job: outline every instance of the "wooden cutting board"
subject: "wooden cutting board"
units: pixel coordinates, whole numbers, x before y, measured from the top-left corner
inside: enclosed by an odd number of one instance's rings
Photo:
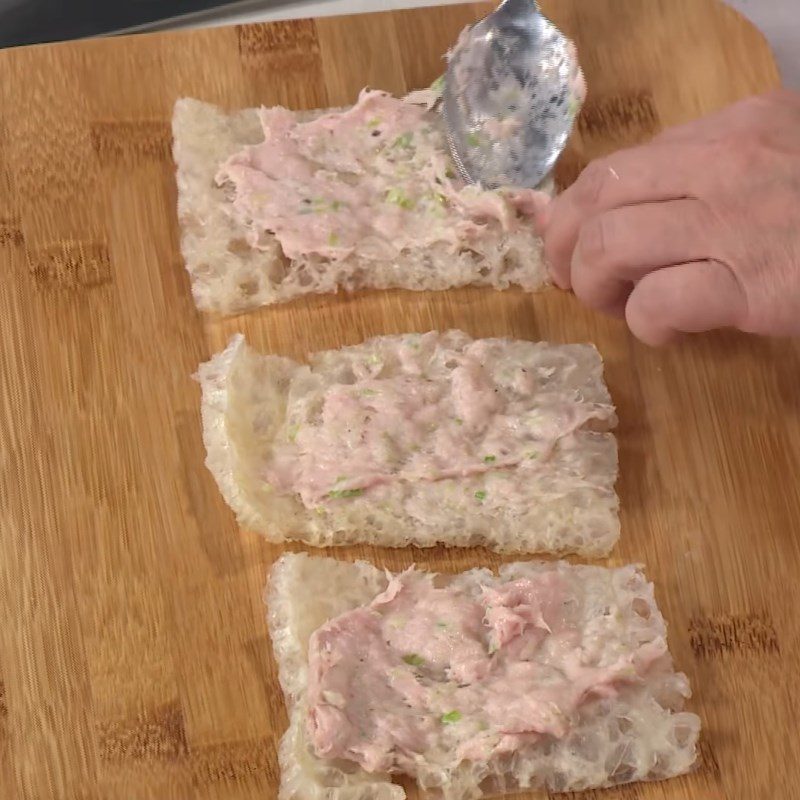
[[[699,771],[674,782],[579,795],[584,800],[797,798],[800,784],[800,747],[797,728],[800,631],[795,594],[800,574],[800,349],[796,343],[724,334],[699,337],[660,352],[633,342],[623,325],[586,312],[568,294],[466,290],[435,294],[393,292],[318,298],[222,321],[196,313],[179,253],[169,122],[174,99],[187,94],[235,108],[263,103],[305,108],[348,103],[364,83],[400,92],[428,84],[442,68],[441,56],[463,26],[487,11],[478,5],[44,46],[0,52],[0,342],[2,495],[0,509],[0,797],[10,799],[275,798],[278,784],[276,745],[286,723],[260,599],[267,569],[281,550],[239,529],[204,467],[194,368],[240,330],[259,348],[291,356],[360,341],[370,335],[457,326],[472,334],[596,342],[607,362],[607,381],[618,406],[623,536],[611,563],[645,562],[670,625],[671,648],[696,691],[691,704],[705,723]],[[760,33],[715,0],[553,0],[542,5],[578,43],[591,94],[559,176],[568,182],[589,158],[778,83],[776,68]],[[334,553],[341,558],[365,557],[396,569],[415,561],[433,569],[456,570],[499,561],[486,551],[388,551],[354,548]]]

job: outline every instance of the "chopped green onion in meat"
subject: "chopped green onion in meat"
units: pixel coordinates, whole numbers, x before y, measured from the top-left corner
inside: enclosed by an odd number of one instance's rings
[[[413,135],[411,131],[407,131],[402,134],[396,138],[393,144],[394,147],[409,148],[411,145]]]
[[[357,497],[364,493],[362,488],[354,488],[353,489],[331,490],[328,494],[329,497],[335,499]]]
[[[402,190],[397,188],[393,188],[388,190],[385,197],[385,201],[397,205],[402,208],[408,210],[412,209],[414,206],[414,201],[406,196]]]

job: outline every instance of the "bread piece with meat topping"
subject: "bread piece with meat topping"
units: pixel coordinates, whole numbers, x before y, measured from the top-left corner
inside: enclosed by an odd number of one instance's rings
[[[290,300],[301,295],[346,290],[396,288],[434,290],[473,284],[503,289],[513,284],[532,291],[547,280],[540,254],[541,242],[534,230],[534,219],[548,199],[547,194],[526,189],[488,191],[462,184],[453,173],[438,114],[430,109],[426,93],[399,99],[382,92],[365,90],[353,108],[335,111],[293,112],[283,108],[248,109],[230,114],[213,105],[185,97],[176,102],[172,122],[177,181],[181,250],[190,275],[194,300],[201,310],[227,314]]]
[[[292,538],[318,547],[363,542],[383,546],[484,545],[500,552],[574,552],[586,556],[606,556],[618,539],[617,458],[614,409],[602,376],[602,360],[593,345],[555,345],[506,339],[472,339],[461,331],[376,337],[359,345],[313,354],[308,364],[253,351],[240,335],[199,370],[207,465],[242,525],[279,542]]]
[[[406,792],[390,780],[393,772],[411,773],[430,798],[469,800],[543,786],[554,793],[674,777],[690,770],[695,762],[700,719],[682,708],[690,692],[686,676],[674,670],[666,642],[666,625],[654,599],[653,588],[637,566],[612,569],[555,562],[528,562],[502,565],[497,574],[479,568],[451,577],[409,571],[394,576],[365,562],[348,563],[301,554],[284,554],[272,568],[267,593],[269,628],[290,721],[280,745],[280,800],[403,800]]]

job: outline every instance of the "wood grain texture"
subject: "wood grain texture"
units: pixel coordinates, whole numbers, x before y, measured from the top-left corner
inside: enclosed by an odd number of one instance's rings
[[[441,68],[441,55],[465,25],[488,10],[477,5],[35,47],[0,53],[0,454],[0,797],[8,800],[195,798],[274,798],[278,780],[276,744],[286,722],[260,600],[266,571],[280,551],[237,526],[204,466],[194,368],[240,330],[259,348],[295,357],[380,334],[457,326],[474,336],[503,335],[557,341],[595,341],[606,359],[608,384],[619,408],[623,537],[611,563],[644,562],[669,622],[672,650],[696,689],[692,705],[705,722],[701,766],[695,774],[666,784],[578,794],[574,800],[795,798],[800,777],[800,745],[796,736],[800,627],[792,596],[800,574],[800,346],[727,334],[699,337],[666,351],[651,351],[633,342],[623,326],[590,313],[556,290],[534,295],[467,290],[428,295],[398,292],[317,298],[226,320],[204,318],[195,311],[178,249],[169,121],[175,98],[190,94],[232,109],[260,103],[309,108],[351,101],[363,83],[403,92],[431,82]],[[590,158],[778,83],[776,69],[761,35],[715,0],[551,0],[545,9],[578,43],[591,95],[558,171],[567,183]],[[412,563],[448,572],[499,561],[486,551],[384,551],[352,547],[336,557],[365,557],[394,569]]]

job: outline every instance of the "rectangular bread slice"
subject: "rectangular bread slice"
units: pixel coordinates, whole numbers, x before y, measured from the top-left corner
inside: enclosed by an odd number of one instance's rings
[[[533,291],[547,280],[540,255],[540,241],[531,224],[513,222],[514,211],[497,193],[469,192],[461,199],[454,184],[442,188],[449,196],[436,192],[438,198],[458,224],[448,225],[452,240],[399,247],[396,255],[365,257],[362,252],[344,253],[336,257],[314,252],[287,257],[275,231],[259,229],[235,210],[236,185],[221,175],[221,168],[231,158],[266,140],[259,114],[269,114],[282,109],[248,109],[229,114],[213,105],[190,98],[178,99],[173,112],[173,153],[176,166],[181,249],[190,277],[194,300],[200,310],[228,314],[289,300],[305,294],[364,289],[405,288],[415,290],[437,290],[472,284],[503,288],[514,284]],[[463,219],[453,210],[464,198],[474,205],[479,195],[505,207],[479,219],[477,229],[469,215]],[[437,114],[427,111],[426,145],[440,162],[449,159]],[[390,188],[386,193],[400,216],[410,204]],[[357,176],[346,174],[342,179],[366,186],[374,176],[368,171]],[[277,176],[285,209],[290,205],[289,182]],[[331,111],[300,112],[295,118],[302,124]],[[324,211],[320,206],[309,206],[309,210]],[[366,207],[349,210],[369,213]],[[465,224],[472,232],[460,231]],[[501,219],[490,216],[500,212]]]
[[[619,537],[616,441],[610,430],[617,420],[602,374],[602,359],[592,345],[554,345],[504,339],[474,340],[460,331],[378,337],[355,346],[313,354],[308,365],[251,350],[240,335],[233,338],[227,349],[199,368],[206,463],[241,524],[277,542],[293,539],[318,547],[363,542],[381,546],[483,545],[501,552],[575,552],[587,556],[606,556]]]
[[[612,569],[590,566],[573,566],[563,562],[528,562],[503,565],[496,576],[488,569],[475,569],[453,577],[451,585],[477,596],[500,581],[536,580],[556,576],[580,647],[581,659],[589,664],[643,648],[660,653],[636,679],[617,684],[614,691],[593,695],[579,706],[560,735],[542,735],[507,758],[463,761],[443,777],[435,770],[426,776],[432,798],[467,800],[544,786],[554,793],[609,786],[628,782],[665,779],[691,770],[701,721],[695,715],[681,710],[690,690],[686,676],[675,672],[666,645],[666,625],[654,599],[653,588],[637,566]],[[281,776],[279,800],[403,800],[406,792],[386,774],[368,773],[353,762],[317,757],[308,730],[309,642],[314,632],[334,618],[372,602],[388,586],[391,575],[363,561],[351,563],[299,554],[285,554],[273,565],[266,593],[270,634],[290,722],[279,749]]]

